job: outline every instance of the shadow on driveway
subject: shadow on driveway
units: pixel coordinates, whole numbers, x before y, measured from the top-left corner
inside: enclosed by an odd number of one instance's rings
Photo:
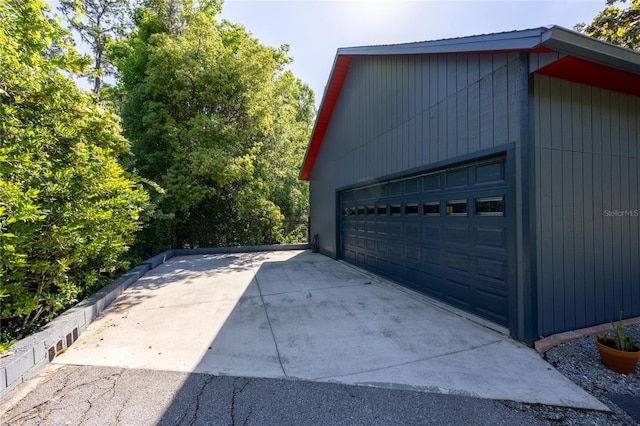
[[[602,410],[607,408],[552,368],[532,349],[430,303],[427,299],[332,259],[306,251],[279,252],[175,257],[154,269],[129,288],[80,337],[67,352],[54,360],[61,376],[82,369],[78,376],[97,373],[96,383],[134,383],[147,387],[149,396],[142,419],[165,424],[235,422],[250,418],[258,424],[263,414],[286,420],[294,411],[304,419],[330,420],[333,411],[367,417],[363,410],[382,419],[394,407],[418,417],[432,404],[450,404],[454,413],[456,404],[481,405],[502,416],[501,405],[494,400],[504,400]],[[131,389],[128,399],[144,406],[145,399]],[[133,415],[130,407],[115,418],[122,419]],[[57,391],[46,404],[53,404],[63,391]],[[117,395],[107,384],[103,395]],[[271,410],[262,412],[261,405],[276,404]],[[74,366],[94,366],[94,370]]]

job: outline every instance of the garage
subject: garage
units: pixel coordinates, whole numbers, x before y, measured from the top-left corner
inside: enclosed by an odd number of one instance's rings
[[[505,157],[499,157],[483,161],[351,189],[340,192],[340,257],[411,288],[504,326],[508,326],[509,310],[509,295],[514,279],[510,274],[511,233],[509,183],[505,176]]]
[[[562,27],[552,26],[442,40],[430,40],[388,45],[349,47],[338,49],[298,178],[309,182],[310,227],[318,252],[335,259],[342,259],[508,329],[511,337],[531,345],[540,337],[591,326],[640,315],[640,165],[640,53],[601,42]]]

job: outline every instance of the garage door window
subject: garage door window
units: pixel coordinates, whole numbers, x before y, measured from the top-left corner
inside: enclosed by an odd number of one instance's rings
[[[417,216],[418,214],[418,203],[410,203],[405,205],[405,214],[408,215],[413,216]]]
[[[440,202],[438,201],[429,201],[424,203],[423,208],[423,214],[426,216],[440,216]]]
[[[387,213],[387,206],[385,205],[378,205],[377,210],[378,215],[386,215]]]
[[[454,200],[448,200],[446,206],[446,214],[450,216],[467,216],[467,199],[456,199]]]
[[[504,200],[502,196],[497,196],[495,197],[490,197],[476,198],[475,203],[475,207],[476,215],[483,216],[504,216]]]

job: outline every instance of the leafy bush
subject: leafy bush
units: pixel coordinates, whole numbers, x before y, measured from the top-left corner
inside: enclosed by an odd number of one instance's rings
[[[93,290],[124,265],[121,258],[140,226],[140,214],[147,205],[148,197],[132,176],[127,174],[117,161],[118,156],[129,150],[128,142],[121,136],[118,117],[101,107],[89,93],[78,88],[64,73],[81,74],[91,61],[77,53],[69,44],[69,33],[45,15],[47,6],[39,0],[1,0],[0,6],[0,318],[4,341],[20,337],[78,300],[79,296]]]
[[[287,45],[276,49],[262,45],[242,26],[216,20],[217,7],[207,7],[211,2],[185,3],[179,15],[169,17],[161,6],[167,2],[143,3],[136,13],[135,28],[127,37],[112,46],[111,56],[119,72],[121,87],[125,94],[121,112],[123,125],[135,155],[130,166],[143,177],[158,183],[166,191],[153,200],[158,209],[136,242],[136,250],[142,257],[170,248],[266,244],[283,241],[282,224],[284,217],[302,217],[308,213],[308,191],[306,182],[300,182],[297,177],[313,124],[314,106],[312,91],[285,68],[290,61]]]

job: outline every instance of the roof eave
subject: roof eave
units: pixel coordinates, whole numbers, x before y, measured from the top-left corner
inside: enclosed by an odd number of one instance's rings
[[[351,61],[351,55],[347,55],[338,53],[335,58],[330,75],[329,81],[325,89],[316,121],[311,135],[311,140],[307,148],[299,175],[299,180],[309,181],[311,170],[315,161],[319,148],[339,95]]]
[[[595,39],[585,35],[557,26],[553,26],[542,34],[542,45],[553,50],[571,55],[586,60],[637,74],[640,73],[640,56],[637,52]]]
[[[548,28],[537,28],[527,30],[449,39],[388,45],[369,46],[342,48],[338,49],[338,54],[357,55],[393,55],[455,53],[470,53],[475,52],[525,50],[535,49],[541,44],[543,35]]]
[[[556,52],[634,74],[640,75],[640,54],[631,50],[619,47],[558,26],[551,26],[527,30],[433,41],[389,45],[342,48],[338,49],[309,144],[299,176],[299,180],[309,180],[319,149],[353,56],[380,55],[408,55],[504,52]]]

